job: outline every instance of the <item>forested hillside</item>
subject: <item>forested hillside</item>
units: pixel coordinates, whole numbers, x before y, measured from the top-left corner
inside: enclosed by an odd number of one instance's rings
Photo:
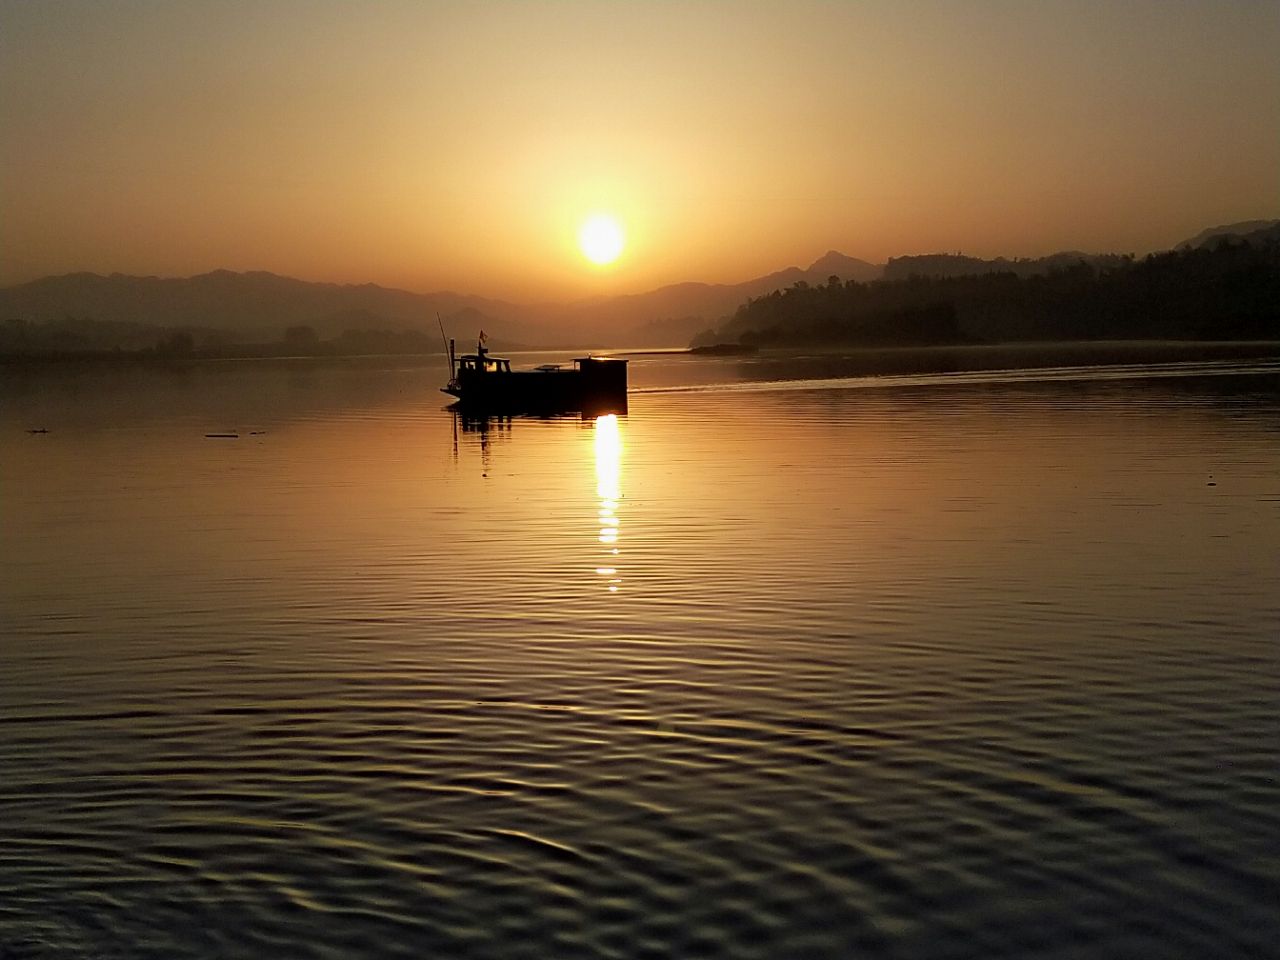
[[[1280,240],[1254,242],[1231,239],[1206,247],[1155,254],[1140,260],[1121,258],[1102,268],[1084,261],[1040,275],[1023,276],[1007,271],[975,276],[907,278],[866,283],[831,281],[822,285],[797,284],[748,301],[724,326],[700,335],[694,343],[735,342],[754,345],[829,344],[881,346],[1041,340],[1128,339],[1228,340],[1235,339],[1280,339]]]

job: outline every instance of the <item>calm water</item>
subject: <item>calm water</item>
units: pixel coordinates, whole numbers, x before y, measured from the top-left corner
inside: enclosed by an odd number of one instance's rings
[[[651,357],[634,361],[632,409],[626,418],[460,423],[443,409],[439,368],[406,364],[204,364],[182,372],[111,368],[5,376],[0,389],[3,633],[0,643],[0,957],[810,958],[1265,957],[1280,951],[1280,659],[1280,379],[1275,363],[845,380],[823,359],[803,384],[780,362]]]

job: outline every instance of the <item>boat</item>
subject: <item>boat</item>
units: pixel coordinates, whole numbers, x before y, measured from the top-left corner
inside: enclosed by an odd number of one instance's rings
[[[454,340],[448,340],[451,379],[442,391],[457,398],[459,405],[469,410],[499,413],[556,413],[579,412],[587,417],[610,413],[627,413],[627,360],[592,356],[573,359],[571,367],[546,363],[530,370],[513,370],[509,359],[490,355],[481,336],[475,353],[456,356]]]

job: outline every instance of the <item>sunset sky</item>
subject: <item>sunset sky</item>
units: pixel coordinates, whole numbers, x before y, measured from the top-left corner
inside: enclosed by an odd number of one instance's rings
[[[850,2],[846,3],[28,2],[2,1],[0,18],[0,284],[71,271],[185,275],[221,268],[525,299],[554,299],[637,291],[684,280],[734,282],[817,257],[830,248],[877,263],[894,255],[957,250],[980,256],[1036,256],[1063,249],[1146,253],[1216,224],[1280,214],[1280,3],[1260,2]],[[578,229],[599,212],[621,223],[626,246],[613,264],[595,265],[578,249]]]

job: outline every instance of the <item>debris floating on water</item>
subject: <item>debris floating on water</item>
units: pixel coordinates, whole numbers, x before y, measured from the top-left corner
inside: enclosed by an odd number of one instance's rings
[[[204,435],[207,438],[220,438],[239,439],[239,434],[237,433],[208,433]]]

